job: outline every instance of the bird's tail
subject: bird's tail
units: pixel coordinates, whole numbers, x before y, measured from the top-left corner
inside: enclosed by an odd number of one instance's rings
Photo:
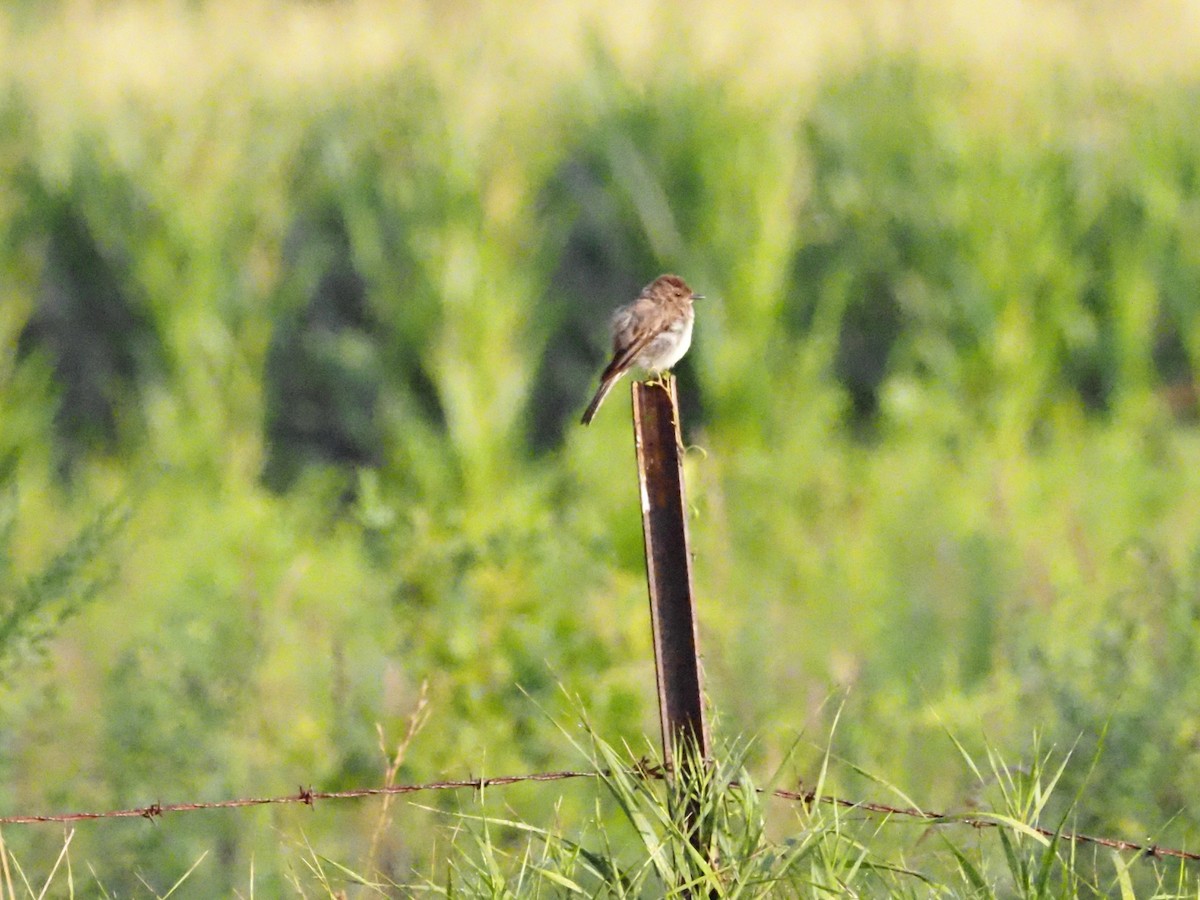
[[[581,418],[581,425],[589,425],[604,400],[622,374],[624,370],[613,373],[603,378],[595,395]]]

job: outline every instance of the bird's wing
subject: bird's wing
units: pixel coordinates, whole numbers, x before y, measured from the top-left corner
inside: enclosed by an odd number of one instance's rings
[[[653,304],[640,299],[633,303],[619,309],[613,318],[612,327],[614,338],[614,357],[601,375],[602,381],[614,374],[618,374],[628,369],[644,348],[659,333]]]

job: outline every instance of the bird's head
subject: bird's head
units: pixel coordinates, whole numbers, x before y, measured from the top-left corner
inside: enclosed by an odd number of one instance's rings
[[[661,301],[672,301],[676,302],[703,299],[703,295],[697,294],[679,276],[671,274],[665,274],[660,276],[644,288],[643,295],[652,297]]]

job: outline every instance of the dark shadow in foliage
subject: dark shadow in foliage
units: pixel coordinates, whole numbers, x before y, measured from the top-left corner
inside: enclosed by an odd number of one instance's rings
[[[292,163],[288,189],[298,213],[285,243],[281,280],[275,292],[276,319],[265,372],[265,433],[267,456],[262,481],[276,491],[286,490],[306,467],[314,465],[354,468],[380,466],[396,425],[423,428],[445,431],[445,416],[439,393],[426,367],[426,351],[439,326],[440,301],[412,247],[409,235],[443,216],[452,200],[440,192],[439,171],[426,169],[425,144],[419,130],[434,102],[419,83],[404,75],[394,87],[398,94],[409,98],[404,108],[421,122],[389,119],[385,133],[371,134],[356,129],[350,109],[333,110],[310,128]],[[416,199],[401,199],[394,187],[398,181],[420,183]]]
[[[964,221],[960,198],[980,175],[980,165],[999,164],[1005,155],[962,138],[960,82],[953,76],[924,70],[913,61],[895,60],[867,64],[862,70],[826,83],[799,134],[808,164],[800,244],[794,258],[788,326],[801,337],[828,328],[819,338],[837,341],[830,368],[848,395],[852,422],[858,433],[878,416],[880,391],[890,374],[902,370],[909,377],[957,380],[966,397],[989,390],[986,372],[972,371],[971,360],[992,358],[997,297],[976,274],[987,222]],[[989,188],[1028,191],[1032,196],[1013,199],[1016,216],[1003,222],[998,241],[1037,241],[1063,264],[1051,271],[1018,267],[1010,275],[1040,317],[1037,352],[1052,356],[1046,391],[1073,395],[1091,416],[1106,415],[1122,390],[1142,390],[1140,366],[1122,366],[1122,356],[1142,349],[1121,346],[1127,269],[1143,256],[1160,297],[1161,310],[1152,358],[1166,400],[1178,417],[1196,416],[1196,390],[1184,336],[1192,331],[1196,291],[1195,265],[1181,249],[1177,223],[1156,221],[1163,206],[1147,193],[1155,177],[1130,174],[1096,141],[1072,138],[1069,130],[1045,143],[1013,137],[1023,158],[1021,179],[1001,171]],[[1191,197],[1196,183],[1194,153],[1181,152],[1177,182],[1183,197]]]
[[[352,468],[380,466],[383,454],[383,440],[379,420],[379,403],[383,376],[377,326],[368,307],[366,282],[355,268],[348,231],[339,212],[331,211],[322,216],[296,225],[290,238],[288,270],[282,290],[306,293],[308,299],[278,320],[268,353],[265,376],[265,429],[267,457],[263,473],[264,483],[275,492],[289,489],[306,465],[317,463]]]
[[[878,412],[879,390],[887,374],[889,357],[892,348],[900,336],[903,322],[900,307],[887,281],[881,278],[876,284],[868,286],[862,299],[850,304],[842,318],[834,367],[835,375],[850,395],[853,421],[860,425],[874,421]]]
[[[1095,211],[1087,211],[1082,199],[1086,193],[1095,191],[1097,164],[1088,151],[1072,148],[1070,152],[1054,152],[1042,181],[1058,195],[1058,205],[1065,221],[1079,229],[1072,249],[1085,263],[1084,269],[1089,275],[1081,295],[1083,312],[1090,324],[1088,341],[1063,342],[1063,376],[1089,412],[1104,413],[1110,411],[1120,371],[1117,331],[1119,327],[1117,310],[1123,301],[1116,293],[1122,252],[1135,235],[1144,232],[1147,218],[1144,200],[1126,186],[1109,178],[1103,182],[1103,201]]]
[[[162,366],[161,344],[151,318],[136,301],[123,261],[125,254],[112,247],[118,229],[105,226],[103,243],[84,209],[84,192],[91,188],[104,190],[106,216],[118,219],[130,204],[129,188],[89,156],[78,160],[69,186],[58,191],[47,186],[28,169],[17,180],[25,189],[27,204],[17,239],[44,242],[42,275],[33,313],[18,338],[18,358],[41,352],[48,357],[61,392],[56,415],[61,471],[65,478],[82,455],[93,448],[112,452],[122,439],[126,424],[138,420],[140,385]]]
[[[574,427],[598,383],[599,374],[609,360],[611,348],[608,324],[614,309],[635,299],[642,287],[678,263],[658,258],[634,197],[629,194],[646,177],[656,178],[682,230],[690,219],[687,212],[700,196],[693,146],[668,132],[673,120],[655,107],[644,104],[615,113],[579,140],[579,148],[568,157],[542,193],[541,210],[550,235],[565,235],[542,307],[554,324],[541,359],[531,398],[528,438],[535,451],[544,452],[560,444],[567,427]],[[692,428],[702,423],[703,413],[690,354],[675,368],[681,382],[680,399],[683,420]],[[705,290],[688,271],[677,271],[702,294]]]
[[[923,89],[918,71],[913,64],[899,62],[870,67],[847,80],[833,82],[818,101],[799,135],[810,164],[802,240],[792,266],[793,302],[785,316],[792,331],[804,336],[820,323],[836,323],[837,341],[832,371],[850,398],[850,424],[860,429],[873,423],[879,411],[879,392],[891,368],[895,351],[908,330],[919,324],[911,316],[934,319],[944,312],[908,308],[901,302],[903,283],[917,283],[932,297],[948,291],[953,284],[956,234],[929,201],[951,176],[934,125],[919,98]]]
[[[1081,347],[1064,349],[1063,375],[1066,381],[1076,393],[1084,408],[1091,413],[1104,413],[1109,412],[1118,372],[1117,367],[1114,328],[1105,310],[1094,310],[1094,316],[1099,322],[1096,339]]]
[[[596,386],[599,373],[608,361],[607,323],[615,306],[634,297],[647,279],[643,275],[654,266],[634,227],[622,211],[598,160],[577,159],[566,162],[547,190],[545,205],[566,224],[567,237],[550,281],[549,295],[541,304],[551,311],[557,323],[547,342],[534,383],[529,424],[529,440],[536,451],[547,451],[561,443],[565,429],[576,422]]]
[[[1160,393],[1175,417],[1182,421],[1193,423],[1200,421],[1200,403],[1195,376],[1176,316],[1167,307],[1161,307],[1157,321],[1153,354],[1155,369],[1161,383]]]

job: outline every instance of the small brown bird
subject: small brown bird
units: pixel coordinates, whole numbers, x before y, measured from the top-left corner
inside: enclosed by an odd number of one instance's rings
[[[616,310],[610,324],[613,340],[613,358],[601,375],[599,388],[581,419],[582,425],[588,425],[617,380],[634,365],[657,376],[670,369],[684,356],[690,345],[694,320],[693,300],[703,298],[693,292],[682,279],[666,273],[644,287],[637,300]]]

